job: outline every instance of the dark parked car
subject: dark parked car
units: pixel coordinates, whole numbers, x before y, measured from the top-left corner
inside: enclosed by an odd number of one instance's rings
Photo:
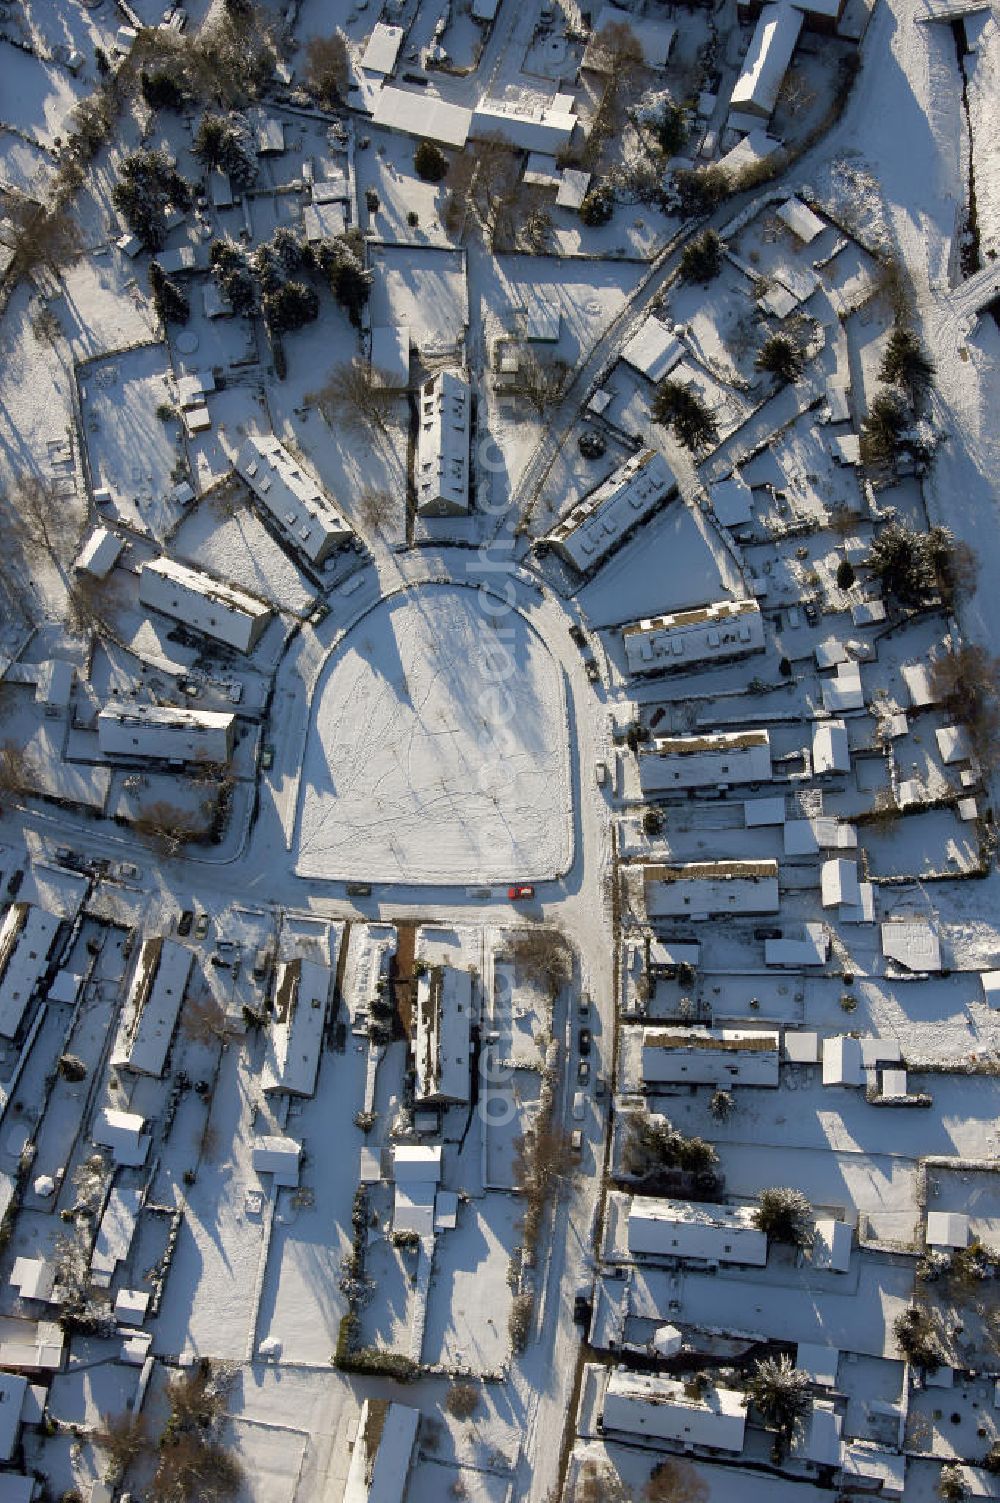
[[[591,1053],[592,1037],[591,1032],[589,1028],[582,1028],[579,1032],[579,1048],[581,1055],[587,1056]]]
[[[177,922],[177,932],[181,937],[188,935],[191,930],[193,919],[193,912],[190,910],[183,910]]]

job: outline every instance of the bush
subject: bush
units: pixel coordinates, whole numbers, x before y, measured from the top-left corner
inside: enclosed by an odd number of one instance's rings
[[[912,410],[916,413],[922,410],[934,382],[935,368],[915,333],[898,321],[890,337],[880,370],[880,380],[899,386],[905,394]]]
[[[699,169],[679,169],[672,175],[672,185],[677,196],[682,213],[690,217],[709,213],[727,198],[732,191],[732,184],[725,169],[717,165]]]
[[[754,1217],[755,1225],[772,1241],[803,1247],[811,1245],[813,1238],[813,1216],[811,1204],[801,1191],[788,1187],[774,1187],[761,1191]]]
[[[942,1467],[939,1479],[938,1490],[940,1497],[948,1503],[958,1503],[969,1496],[962,1471],[959,1465],[955,1463],[951,1463]]]
[[[144,69],[140,73],[140,89],[146,103],[153,110],[164,108],[180,111],[185,104],[185,92],[172,72],[166,69],[157,69],[151,72]]]
[[[448,1412],[454,1417],[461,1420],[469,1420],[478,1408],[480,1399],[479,1388],[472,1382],[461,1382],[452,1384],[448,1394],[445,1405]]]
[[[86,1078],[87,1072],[86,1064],[78,1057],[70,1053],[65,1053],[59,1058],[58,1065],[59,1074],[66,1080],[73,1083],[80,1082]]]
[[[941,1366],[944,1356],[937,1336],[933,1318],[925,1306],[911,1305],[897,1317],[893,1329],[896,1340],[905,1358],[915,1367],[925,1373],[932,1373]]]
[[[688,136],[688,119],[686,110],[674,101],[668,101],[659,114],[649,121],[649,128],[662,152],[668,157],[676,155],[683,148]]]
[[[856,572],[850,560],[846,558],[839,563],[836,573],[836,583],[839,589],[846,591],[852,588],[856,581]]]
[[[590,189],[585,196],[579,208],[579,217],[584,224],[591,227],[599,227],[609,223],[613,215],[615,202],[613,190],[606,184],[598,184]]]
[[[525,1292],[514,1295],[508,1321],[508,1329],[513,1351],[519,1355],[527,1349],[533,1315],[534,1299],[532,1294]]]
[[[803,352],[796,342],[786,335],[777,333],[769,336],[761,347],[755,359],[755,369],[771,374],[779,381],[785,383],[792,383],[801,376],[805,362]]]
[[[680,275],[686,281],[707,284],[718,275],[722,265],[723,243],[717,233],[712,229],[706,229],[703,234],[686,245],[680,261]]]
[[[713,415],[697,392],[680,382],[668,379],[661,382],[654,397],[651,410],[654,421],[671,428],[678,441],[693,453],[697,454],[709,448],[717,439],[717,424]]]
[[[414,168],[419,178],[426,182],[437,183],[443,180],[448,170],[448,162],[446,156],[436,144],[428,140],[421,140],[414,151]]]

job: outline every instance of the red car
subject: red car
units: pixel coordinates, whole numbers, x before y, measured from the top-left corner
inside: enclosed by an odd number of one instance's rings
[[[535,894],[534,887],[529,884],[512,885],[508,889],[508,899],[512,901],[524,900],[533,898]]]

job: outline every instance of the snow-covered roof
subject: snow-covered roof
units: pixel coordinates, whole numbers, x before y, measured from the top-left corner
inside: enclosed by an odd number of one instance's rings
[[[824,1387],[832,1388],[836,1387],[840,1353],[836,1347],[820,1343],[806,1342],[798,1342],[794,1366],[808,1373],[814,1382]]]
[[[929,1246],[936,1247],[965,1248],[970,1241],[970,1217],[962,1213],[938,1211],[928,1211],[926,1219],[926,1241]]]
[[[880,1484],[879,1498],[895,1497],[902,1498],[905,1486],[907,1459],[905,1455],[872,1442],[863,1440],[845,1440],[842,1447],[841,1462],[841,1473],[845,1478],[860,1477]]]
[[[942,963],[939,939],[931,925],[924,920],[892,920],[881,924],[881,938],[883,955],[906,967],[909,971],[933,973],[941,971]]]
[[[864,1084],[864,1073],[860,1041],[849,1035],[841,1035],[825,1039],[823,1043],[823,1085],[828,1086],[845,1086],[856,1087]]]
[[[362,1403],[342,1503],[402,1503],[405,1492],[420,1419],[420,1411],[382,1398],[368,1398]]]
[[[792,1063],[815,1064],[819,1056],[819,1035],[813,1030],[786,1030],[783,1037],[783,1046],[785,1058]]]
[[[969,761],[972,755],[971,742],[967,728],[961,726],[950,725],[936,728],[935,735],[940,755],[944,764],[949,765],[962,761]]]
[[[349,540],[354,531],[320,488],[273,435],[251,435],[244,441],[235,461],[235,468],[249,486],[257,502],[276,526],[283,541],[314,565],[322,563],[333,548]]]
[[[519,95],[503,99],[482,98],[472,113],[469,132],[472,137],[497,136],[515,148],[530,152],[555,153],[569,142],[577,122],[573,96],[556,93],[551,100]]]
[[[46,970],[61,920],[42,908],[22,902],[13,902],[0,922],[0,1035],[8,1039],[15,1038],[29,1002]]]
[[[779,939],[766,939],[765,944],[765,965],[778,967],[806,967],[823,965],[828,957],[830,940],[825,926],[821,923],[805,923],[801,938],[783,937]]]
[[[810,244],[824,229],[824,223],[815,212],[799,199],[793,196],[786,200],[776,211],[776,215],[804,244]]]
[[[642,1077],[647,1088],[662,1084],[752,1085],[759,1087],[777,1087],[779,1083],[779,1037],[778,1032],[677,1025],[650,1025],[644,1029],[642,1044]]]
[[[121,1053],[114,1057],[113,1064],[158,1078],[162,1076],[194,958],[191,950],[175,941],[157,936],[146,938],[140,949],[129,992],[129,1001],[133,1015],[129,1033]]]
[[[766,4],[762,10],[745,57],[740,74],[732,90],[731,105],[734,109],[768,119],[773,112],[784,77],[798,41],[803,22],[802,12],[788,3]]]
[[[721,1205],[637,1195],[629,1200],[627,1224],[628,1251],[635,1257],[665,1257],[760,1266],[765,1266],[767,1258],[767,1237],[754,1223],[754,1207],[743,1205]]]
[[[621,360],[653,382],[660,382],[683,357],[684,348],[671,329],[654,316],[649,315],[621,351]]]
[[[758,798],[744,800],[744,822],[747,829],[752,828],[783,825],[786,817],[786,809],[784,795],[770,797]]]
[[[378,22],[373,29],[361,59],[361,66],[368,72],[387,75],[393,73],[404,35],[403,27]]]
[[[824,1400],[813,1397],[806,1415],[798,1423],[790,1450],[795,1457],[819,1465],[836,1466],[840,1463],[842,1418],[832,1400]]]
[[[724,526],[733,527],[749,522],[752,517],[752,489],[738,472],[708,488],[713,510],[718,521]]]
[[[250,652],[274,615],[272,607],[240,589],[223,583],[205,573],[165,557],[141,565],[139,576],[139,603],[182,622],[190,629],[244,653]]]
[[[824,861],[821,868],[822,905],[828,907],[844,904],[855,906],[860,903],[859,879],[857,862],[844,857],[836,857]]]
[[[307,960],[296,958],[284,961],[278,966],[275,985],[274,1010],[261,1077],[262,1088],[267,1092],[281,1091],[304,1096],[312,1095],[315,1089],[330,994],[334,973],[330,966]]]
[[[640,745],[638,763],[641,784],[644,791],[699,787],[767,781],[772,777],[769,732],[764,729],[739,732],[710,733],[698,736],[659,737]]]
[[[763,620],[757,601],[745,599],[722,602],[645,619],[622,628],[629,672],[639,674],[681,668],[745,655],[764,648]]]
[[[436,1185],[440,1181],[442,1169],[442,1148],[440,1144],[428,1145],[406,1145],[398,1144],[393,1149],[393,1163],[394,1179],[397,1184],[402,1183],[426,1182]]]
[[[812,752],[813,772],[818,775],[834,772],[849,772],[851,768],[851,759],[845,721],[833,719],[818,722],[814,726],[812,740]]]
[[[749,915],[778,912],[780,905],[777,862],[773,860],[749,861],[728,861],[722,860],[673,865],[647,864],[643,869],[646,911],[649,917],[686,916],[692,919],[730,913]]]
[[[335,239],[343,235],[347,228],[346,204],[334,199],[324,202],[315,201],[303,208],[303,228],[306,239],[310,244],[330,239]]]
[[[140,1115],[113,1108],[101,1108],[96,1115],[92,1130],[93,1141],[100,1146],[109,1148],[116,1165],[137,1167],[146,1162],[151,1139],[144,1131],[145,1119]]]
[[[44,1259],[20,1256],[15,1259],[10,1278],[11,1285],[19,1291],[20,1297],[24,1299],[48,1302],[51,1298],[55,1283],[56,1271],[54,1265]]]
[[[294,1139],[286,1136],[271,1135],[259,1137],[254,1141],[252,1152],[253,1169],[259,1174],[271,1174],[275,1186],[294,1187],[298,1185],[302,1145]]]
[[[22,1375],[8,1372],[0,1372],[0,1460],[9,1461],[13,1456],[21,1426],[22,1410],[28,1387],[28,1379]],[[0,1501],[4,1495],[0,1493]],[[30,1491],[26,1496],[30,1498]]]
[[[742,1452],[746,1417],[746,1401],[742,1392],[711,1386],[696,1393],[677,1379],[619,1368],[609,1373],[602,1409],[603,1429],[607,1431],[720,1449],[736,1453]]]
[[[556,206],[574,210],[578,210],[582,204],[590,185],[592,174],[587,171],[567,167],[561,170],[556,197]]]
[[[231,754],[236,717],[231,713],[130,702],[109,701],[98,714],[98,743],[103,756],[174,761],[199,760],[226,763]]]
[[[923,662],[906,664],[901,667],[901,675],[909,696],[911,707],[922,708],[938,703],[938,698],[932,686],[931,665]]]
[[[822,694],[824,707],[830,714],[837,714],[844,711],[863,708],[865,703],[859,663],[854,662],[842,662],[837,664],[835,676],[822,680]]]
[[[150,1292],[137,1289],[122,1288],[115,1298],[114,1311],[116,1320],[122,1324],[133,1326],[141,1325],[146,1315],[150,1300]]]
[[[99,1287],[109,1287],[118,1263],[124,1261],[130,1248],[144,1192],[138,1187],[115,1185],[110,1193],[100,1224],[91,1259],[91,1278]]]
[[[814,1267],[835,1272],[845,1272],[849,1269],[854,1230],[848,1223],[828,1217],[822,1217],[815,1220],[812,1260]]]
[[[412,135],[423,137],[444,145],[459,148],[464,146],[472,124],[473,113],[471,109],[448,102],[425,91],[417,92],[395,87],[385,86],[380,91],[375,102],[372,118],[377,125]]]
[[[417,488],[417,510],[429,514],[451,514],[467,512],[469,507],[471,402],[471,390],[468,382],[458,371],[444,370],[431,377],[421,388],[415,477]]]
[[[582,573],[592,571],[616,548],[661,504],[676,491],[676,480],[664,457],[656,451],[643,449],[620,466],[604,482],[565,513],[543,541]]]
[[[472,978],[470,972],[447,966],[432,966],[418,978],[413,1045],[415,1076],[414,1094],[416,1103],[439,1102],[467,1102],[470,1098],[470,1040],[472,1001]]]
[[[124,540],[104,527],[96,527],[90,534],[74,562],[74,569],[79,572],[86,572],[97,578],[105,579],[114,567],[125,546]]]

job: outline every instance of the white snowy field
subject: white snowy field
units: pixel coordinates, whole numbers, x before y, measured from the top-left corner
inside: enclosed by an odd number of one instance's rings
[[[565,871],[571,859],[571,817],[565,699],[559,667],[526,621],[514,612],[494,619],[478,591],[460,585],[425,585],[383,601],[351,630],[324,670],[315,696],[300,785],[295,869],[300,876],[402,882],[485,882],[550,878]]]

